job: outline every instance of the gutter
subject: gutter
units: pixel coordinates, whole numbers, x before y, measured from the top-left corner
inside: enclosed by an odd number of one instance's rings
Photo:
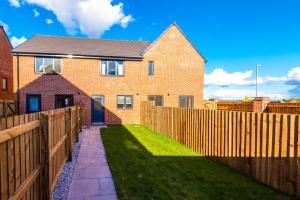
[[[64,54],[46,53],[41,53],[23,52],[14,52],[13,50],[12,55],[30,56],[43,57],[51,56],[49,57],[66,58],[78,58],[85,59],[83,58],[94,59],[104,59],[121,60],[138,61],[142,61],[143,59],[143,57],[127,57],[109,56],[104,56],[86,55],[68,54]]]
[[[19,82],[20,84],[19,68],[19,57],[18,53],[16,54],[17,60],[17,113],[20,114],[20,86]]]

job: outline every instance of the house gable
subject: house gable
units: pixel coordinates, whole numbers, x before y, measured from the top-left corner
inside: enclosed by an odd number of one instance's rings
[[[13,95],[12,90],[13,92],[13,74],[12,57],[11,53],[12,47],[10,42],[5,32],[4,27],[0,25],[0,73],[0,89],[1,87],[0,95],[0,99],[13,99]],[[4,78],[8,81],[6,83],[7,91],[3,91],[2,88],[3,88],[2,83],[2,78]]]
[[[143,55],[144,57],[153,52],[155,52],[158,48],[160,53],[164,53],[164,49],[165,47],[165,52],[168,52],[168,55],[172,50],[169,48],[173,48],[174,53],[178,52],[179,49],[190,53],[195,54],[195,56],[200,56],[206,64],[207,61],[205,57],[197,49],[191,42],[180,28],[176,23],[173,23],[148,47],[144,50]]]

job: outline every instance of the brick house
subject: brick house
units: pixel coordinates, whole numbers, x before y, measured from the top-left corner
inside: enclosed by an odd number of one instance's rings
[[[14,99],[13,90],[13,58],[11,54],[12,46],[5,32],[4,28],[1,24],[0,27],[0,80],[0,99],[3,100],[12,100]]]
[[[32,112],[68,106],[83,101],[86,109],[85,120],[87,124],[104,122],[108,124],[131,123],[139,123],[140,101],[153,100],[158,105],[174,107],[191,107],[200,108],[203,104],[203,82],[205,58],[194,47],[176,24],[174,23],[153,42],[92,39],[69,37],[35,36],[13,50],[14,59],[14,71],[15,77],[20,77],[14,79],[14,90],[18,104],[19,113]]]

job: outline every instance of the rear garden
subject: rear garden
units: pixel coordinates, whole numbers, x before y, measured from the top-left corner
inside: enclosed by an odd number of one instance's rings
[[[225,166],[217,163],[170,139],[156,133],[142,126],[134,125],[115,125],[101,130],[101,134],[105,149],[108,161],[116,187],[119,199],[204,199],[291,199],[290,197],[257,182],[251,178],[242,175]]]

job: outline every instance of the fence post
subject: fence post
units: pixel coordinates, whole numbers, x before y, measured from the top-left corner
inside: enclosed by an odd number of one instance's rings
[[[83,120],[84,122],[83,118],[84,120],[84,116],[83,109],[84,111],[84,106],[83,102],[80,102],[80,123],[79,124],[80,128],[80,132],[82,132]]]
[[[42,159],[43,171],[42,184],[44,189],[43,194],[43,199],[51,199],[49,177],[49,139],[48,141],[49,135],[49,115],[45,113],[41,113],[40,121],[41,123],[41,133],[42,143],[43,145],[41,146],[42,150]]]
[[[71,123],[71,108],[66,108],[65,121],[65,132],[67,136],[66,146],[68,157],[68,161],[71,161],[72,159],[72,140],[73,142],[72,138]]]
[[[6,119],[7,117],[7,104],[6,100],[3,100],[3,115]]]
[[[76,142],[80,141],[79,140],[79,134],[81,130],[80,123],[81,122],[80,119],[81,121],[80,116],[80,107],[76,106],[75,109],[75,123],[74,121],[75,125],[76,137]]]

